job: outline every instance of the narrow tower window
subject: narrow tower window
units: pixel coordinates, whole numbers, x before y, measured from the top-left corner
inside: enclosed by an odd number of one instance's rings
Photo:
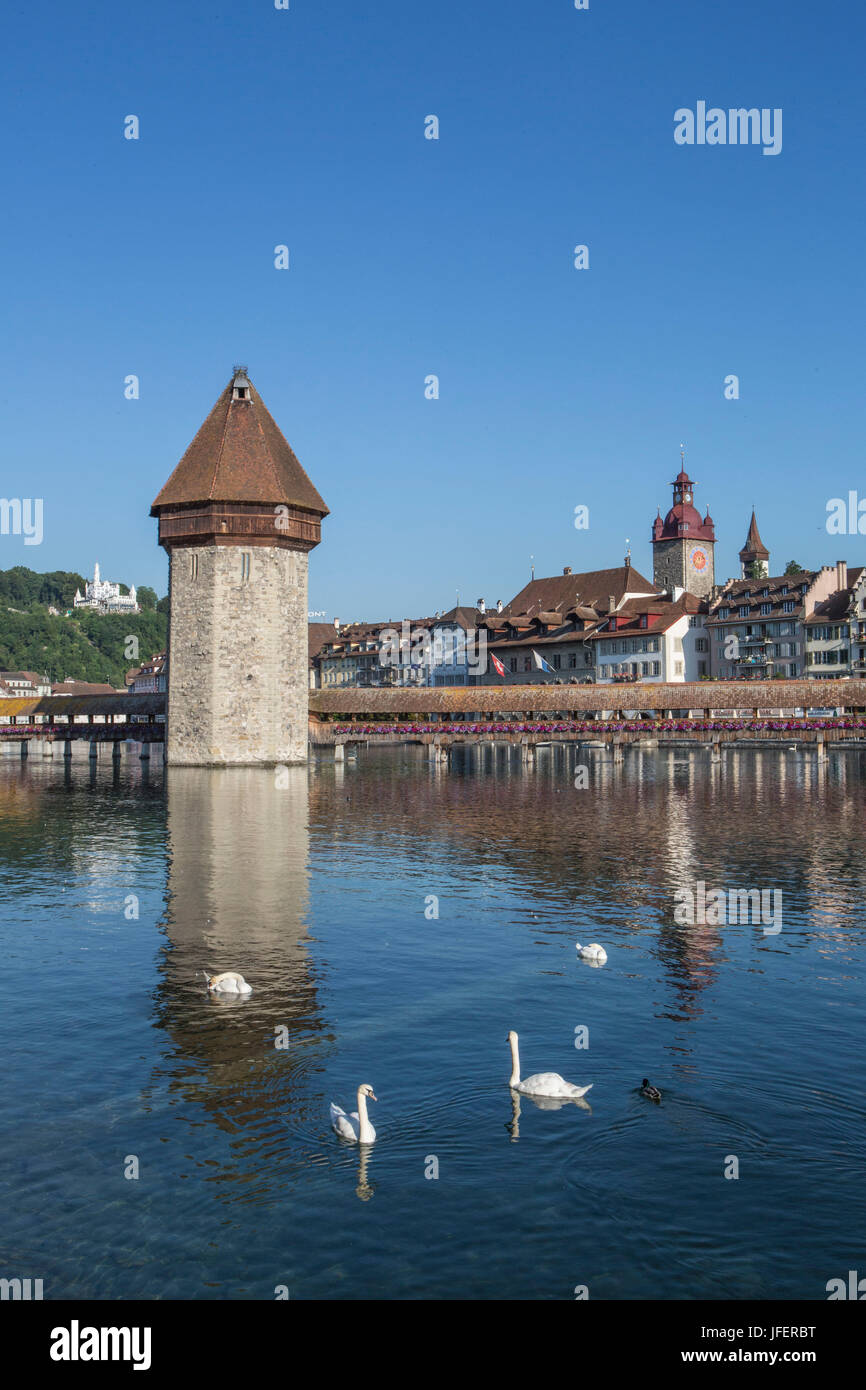
[[[190,558],[190,575],[193,580],[197,579],[198,575],[198,553],[193,552]]]
[[[241,579],[243,583],[250,579],[250,554],[242,551],[241,558]]]

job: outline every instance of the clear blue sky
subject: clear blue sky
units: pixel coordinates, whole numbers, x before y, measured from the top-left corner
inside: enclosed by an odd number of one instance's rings
[[[826,499],[866,485],[863,460],[864,16],[861,4],[769,0],[591,0],[588,12],[565,0],[295,0],[286,12],[266,0],[73,4],[51,0],[4,13],[1,94],[4,159],[2,393],[3,495],[45,498],[43,545],[0,535],[0,565],[89,570],[98,558],[105,576],[167,590],[167,566],[148,507],[240,361],[332,510],[311,560],[310,607],[345,620],[421,614],[461,601],[509,599],[527,580],[531,553],[539,575],[619,563],[629,536],[635,565],[651,574],[649,528],[678,468],[678,445],[717,524],[717,577],[735,573],[753,502],[776,571],[792,556],[805,565],[866,561],[866,537],[827,536]],[[783,152],[769,158],[756,147],[678,147],[673,139],[675,109],[708,105],[783,108]],[[273,269],[273,247],[290,246],[291,270]],[[590,270],[573,269],[572,247],[590,246]],[[126,115],[140,117],[140,141],[122,138]],[[141,377],[141,399],[123,399],[128,373]],[[574,507],[590,506],[590,530],[574,530]],[[726,374],[740,376],[740,400],[723,398]],[[424,140],[424,117],[440,118],[440,141]],[[441,399],[425,400],[424,378],[439,375]]]

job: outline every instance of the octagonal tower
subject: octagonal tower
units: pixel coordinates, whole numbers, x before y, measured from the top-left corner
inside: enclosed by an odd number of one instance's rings
[[[150,514],[159,518],[159,542],[168,551],[170,603],[166,762],[175,765],[289,764],[306,761],[308,708],[307,595],[308,552],[321,540],[321,522],[328,510],[247,376],[246,368],[239,367],[154,503]]]

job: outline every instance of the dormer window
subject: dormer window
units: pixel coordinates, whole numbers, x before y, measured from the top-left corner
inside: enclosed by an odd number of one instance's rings
[[[244,366],[235,366],[233,371],[232,386],[232,398],[234,402],[238,400],[245,401],[249,399],[250,383],[247,374],[247,368]]]

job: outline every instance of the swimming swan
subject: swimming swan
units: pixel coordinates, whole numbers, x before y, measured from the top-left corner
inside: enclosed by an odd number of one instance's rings
[[[564,1080],[559,1074],[550,1072],[535,1074],[523,1081],[520,1080],[520,1064],[517,1033],[511,1029],[506,1040],[510,1043],[512,1058],[512,1071],[509,1084],[512,1089],[527,1095],[566,1099],[577,1099],[583,1096],[591,1087],[593,1083],[585,1086],[576,1086]]]
[[[330,1116],[332,1127],[339,1136],[351,1142],[358,1142],[362,1144],[372,1144],[376,1138],[376,1131],[368,1117],[366,1103],[368,1097],[374,1101],[377,1099],[370,1085],[365,1083],[359,1087],[357,1093],[358,1111],[348,1116],[343,1109],[332,1102],[330,1106]]]
[[[252,988],[239,973],[230,971],[213,976],[206,975],[208,989],[214,992],[230,994],[247,995],[252,994]]]
[[[597,943],[581,947],[580,943],[576,943],[576,949],[583,959],[592,960],[602,963],[607,960],[607,953],[603,947]]]

